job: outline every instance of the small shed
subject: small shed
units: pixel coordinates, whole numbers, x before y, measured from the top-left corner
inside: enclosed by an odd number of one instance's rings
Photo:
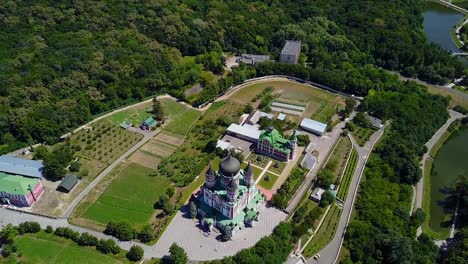
[[[58,184],[57,190],[68,193],[75,187],[78,182],[78,178],[76,176],[72,175],[68,175],[63,179],[59,185]]]
[[[317,202],[317,203],[321,201],[322,197],[322,196],[325,192],[325,190],[321,188],[318,187],[314,189],[310,197],[313,201]]]
[[[127,121],[123,121],[125,122],[120,123],[120,127],[124,129],[129,129],[127,128],[132,127],[132,123]]]
[[[278,120],[283,121],[285,120],[286,116],[285,114],[281,113],[279,113],[277,117]]]
[[[153,127],[156,126],[157,122],[154,118],[150,116],[151,117],[148,117],[144,120],[140,126],[141,129],[145,130],[149,130]]]

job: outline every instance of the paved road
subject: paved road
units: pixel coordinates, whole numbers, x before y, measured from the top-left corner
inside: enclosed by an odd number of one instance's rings
[[[290,201],[286,211],[290,213],[294,211],[304,195],[309,189],[313,180],[315,179],[317,174],[329,156],[340,136],[346,123],[347,122],[343,121],[336,125],[332,132],[326,133],[324,136],[320,137],[315,147],[320,153],[315,165],[307,174],[302,184],[299,188],[294,197]],[[349,121],[353,118],[356,112],[353,112],[350,116]]]
[[[422,176],[420,180],[416,185],[414,189],[413,196],[413,203],[411,208],[411,212],[415,211],[418,208],[422,208],[422,202],[424,189],[424,185],[425,165],[427,158],[433,158],[428,155],[432,149],[446,131],[452,122],[456,121],[455,120],[463,117],[463,115],[455,111],[449,110],[450,118],[446,122],[433,136],[430,140],[426,143],[427,151],[423,156],[422,160],[420,164],[420,167],[422,171]],[[420,226],[417,231],[417,237],[422,231]]]
[[[341,217],[334,238],[329,244],[319,251],[320,257],[318,261],[311,258],[306,261],[312,264],[317,263],[330,264],[336,262],[339,255],[348,223],[349,222],[361,178],[369,155],[375,145],[383,134],[385,127],[383,127],[373,134],[367,143],[362,148],[357,144],[354,138],[350,137],[353,145],[358,153],[358,159],[355,171],[350,185],[348,194],[342,209]]]
[[[143,139],[128,150],[105,169],[79,194],[72,202],[67,209],[62,217],[65,218],[69,218],[75,209],[81,201],[100,181],[118,165],[125,159],[130,155],[141,147],[150,140],[158,133],[160,132],[160,128],[154,131],[143,131],[137,128],[133,128],[130,130],[144,135]]]

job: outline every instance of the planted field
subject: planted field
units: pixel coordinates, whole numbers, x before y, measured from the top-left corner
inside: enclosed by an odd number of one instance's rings
[[[336,112],[337,104],[335,103],[331,103],[327,102],[327,103],[322,104],[318,110],[314,112],[312,116],[311,115],[311,119],[324,123],[328,123]]]
[[[346,163],[352,147],[352,144],[348,137],[342,137],[339,141],[329,160],[330,163],[335,163],[334,170],[333,168],[332,172],[335,178],[333,179],[338,179],[342,175],[344,170],[345,170]]]
[[[303,252],[304,257],[311,257],[319,251],[329,243],[333,238],[335,234],[337,228],[341,213],[341,209],[336,206],[337,205],[332,205],[319,229],[308,245],[306,247]]]
[[[352,131],[352,134],[359,146],[364,146],[371,136],[375,131],[374,129],[370,128],[365,128],[358,126],[357,125],[354,131]]]
[[[107,121],[102,121],[91,125],[91,126],[81,130],[71,136],[71,143],[78,149],[77,156],[85,160],[82,167],[88,170],[90,178],[93,178],[102,170],[123,154],[130,148],[141,140],[143,136],[139,134],[122,129],[113,125]],[[96,165],[98,165],[96,170]]]
[[[16,239],[17,253],[22,255],[18,259],[21,263],[40,264],[56,264],[54,263],[60,264],[64,263],[71,264],[94,263],[98,264],[105,263],[129,263],[125,258],[123,252],[116,256],[103,254],[90,247],[80,247],[69,240],[57,237],[51,234],[40,233],[33,235],[24,235],[17,240]]]
[[[161,194],[170,186],[170,182],[168,178],[164,177],[153,176],[155,171],[137,164],[131,163],[115,178],[103,193],[99,196],[97,200],[92,203],[82,215],[82,217],[104,225],[113,220],[125,220],[137,227],[149,222],[151,217],[154,213],[153,205]]]
[[[338,198],[344,201],[346,199],[348,191],[349,191],[349,187],[357,164],[358,158],[357,150],[353,149],[344,173],[340,183],[340,186],[337,195]]]

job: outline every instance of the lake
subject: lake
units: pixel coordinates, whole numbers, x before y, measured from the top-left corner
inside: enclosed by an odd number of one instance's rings
[[[424,32],[429,41],[439,44],[443,48],[449,51],[460,51],[455,44],[454,44],[450,34],[452,27],[459,21],[463,18],[463,14],[456,11],[440,4],[433,2],[427,2],[425,5],[423,14],[424,20]]]
[[[430,190],[431,195],[430,204],[430,218],[429,225],[431,229],[437,232],[444,231],[451,223],[451,215],[444,212],[444,209],[440,202],[444,202],[448,195],[444,192],[445,188],[451,186],[456,180],[458,176],[468,170],[468,164],[467,160],[468,154],[468,128],[464,128],[459,131],[454,133],[446,142],[434,158],[433,167],[430,178],[431,185]]]

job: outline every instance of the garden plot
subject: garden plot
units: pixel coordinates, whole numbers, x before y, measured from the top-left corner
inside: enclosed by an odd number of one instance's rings
[[[148,142],[131,157],[131,161],[138,164],[152,169],[157,170],[160,163],[162,159],[169,156],[176,151],[178,146],[172,145],[154,138]]]
[[[271,109],[272,111],[286,113],[284,114],[289,114],[299,116],[301,116],[306,108],[305,106],[301,105],[299,104],[301,103],[291,103],[283,101],[274,101],[272,104]]]

